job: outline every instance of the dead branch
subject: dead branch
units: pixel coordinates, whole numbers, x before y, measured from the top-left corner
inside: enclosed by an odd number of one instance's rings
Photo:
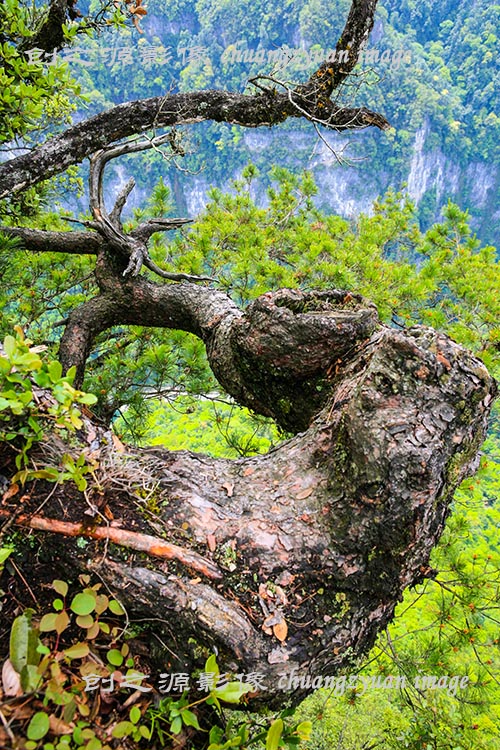
[[[14,521],[15,525],[62,535],[70,537],[79,537],[110,541],[117,545],[145,553],[151,556],[172,560],[176,560],[186,567],[211,580],[221,580],[223,576],[219,568],[211,561],[192,551],[153,536],[135,532],[112,526],[104,526],[90,527],[81,523],[71,523],[41,516],[34,516],[20,515]],[[11,516],[11,511],[0,509],[0,517],[7,518]]]

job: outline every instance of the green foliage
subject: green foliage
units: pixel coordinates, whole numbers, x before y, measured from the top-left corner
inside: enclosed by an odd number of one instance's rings
[[[99,638],[100,648],[107,641],[109,655],[112,644],[117,644],[126,663],[125,676],[133,677],[140,673],[133,669],[134,663],[128,644],[124,640],[124,630],[116,622],[116,617],[125,614],[116,601],[100,591],[101,584],[89,586],[89,576],[80,576],[84,588],[69,598],[70,587],[67,581],[53,580],[52,587],[59,596],[52,601],[53,612],[48,612],[39,617],[37,626],[33,622],[34,610],[27,610],[13,621],[10,637],[10,662],[19,679],[20,692],[25,695],[24,703],[34,709],[26,729],[26,740],[23,746],[28,750],[39,748],[46,750],[111,750],[111,745],[100,739],[101,732],[93,730],[89,723],[89,693],[84,691],[89,676],[97,672],[98,676],[110,678],[111,668],[97,666],[89,646]],[[139,724],[141,712],[134,706],[128,713],[134,731],[127,733],[139,739],[150,736],[147,727]],[[117,728],[124,722],[115,722],[113,737],[126,736]],[[43,696],[43,710],[35,710],[41,706],[37,696]],[[79,631],[82,640],[75,642],[75,630]],[[51,735],[52,740],[42,745],[38,743]]]
[[[498,162],[499,122],[497,110],[499,37],[496,22],[497,5],[485,0],[466,5],[455,0],[439,3],[387,0],[377,8],[377,23],[368,49],[378,58],[358,65],[355,76],[338,94],[340,104],[364,105],[384,113],[394,129],[383,135],[373,130],[356,135],[356,160],[351,173],[359,199],[366,197],[365,181],[380,192],[407,179],[417,130],[427,123],[430,129],[424,148],[443,154],[466,172],[467,191],[460,185],[455,199],[464,204],[475,202],[474,217],[483,237],[493,241],[497,227],[493,185],[481,208],[474,192],[475,176]],[[86,68],[72,67],[91,101],[93,111],[124,100],[198,88],[218,88],[255,91],[248,78],[267,73],[284,82],[302,82],[315,70],[315,54],[332,50],[343,27],[349,7],[348,0],[332,4],[322,0],[279,0],[272,9],[260,2],[221,3],[214,0],[187,0],[166,4],[156,0],[149,0],[144,36],[129,28],[113,40],[118,48],[133,50],[134,64],[125,66],[120,62]],[[139,185],[148,192],[160,175],[167,175],[169,183],[177,186],[176,195],[193,189],[193,173],[203,170],[202,185],[227,185],[228,174],[237,175],[249,159],[255,160],[261,172],[261,184],[268,185],[272,178],[271,169],[274,162],[295,170],[312,163],[317,179],[328,185],[331,169],[340,168],[325,157],[311,158],[311,124],[294,121],[280,126],[279,133],[252,136],[244,128],[215,123],[196,127],[197,151],[183,160],[184,174],[161,158],[147,155],[148,169],[138,174]],[[433,207],[424,204],[421,218],[427,228],[451,194],[450,185],[432,181],[441,194]],[[168,50],[168,64],[140,58],[148,44]],[[111,44],[109,35],[88,43],[93,51]],[[319,206],[331,206],[331,196],[327,188],[316,197]],[[288,57],[278,63],[268,57],[268,53],[289,49]],[[297,39],[304,54],[297,53]]]
[[[391,190],[373,206],[373,215],[362,215],[353,223],[314,208],[312,199],[317,190],[310,174],[297,177],[282,169],[274,169],[275,182],[268,192],[268,208],[260,208],[250,196],[257,171],[251,166],[229,194],[213,189],[210,203],[188,234],[162,250],[165,264],[171,269],[213,274],[237,302],[245,304],[264,292],[282,287],[309,289],[341,288],[356,290],[375,303],[384,322],[431,325],[446,332],[477,353],[495,374],[499,363],[500,311],[497,290],[500,286],[500,274],[494,247],[483,247],[470,230],[467,214],[451,203],[443,210],[443,220],[424,233],[419,230],[414,207],[406,197]]]
[[[280,434],[271,421],[252,414],[248,410],[218,398],[188,397],[177,397],[172,403],[153,400],[152,406],[153,410],[144,426],[142,442],[149,445],[163,445],[172,450],[187,449],[206,453],[216,456],[232,458],[266,452],[280,440]],[[114,424],[114,429],[120,434],[127,436],[127,426],[120,417]]]
[[[0,144],[21,137],[29,141],[39,131],[56,122],[67,121],[69,113],[75,109],[75,103],[71,99],[73,95],[78,95],[80,89],[77,83],[70,77],[68,66],[57,59],[44,62],[36,55],[25,52],[29,47],[29,39],[43,16],[34,4],[28,4],[20,0],[5,0],[0,7]]]
[[[3,570],[4,565],[9,556],[11,555],[14,550],[13,546],[6,545],[0,547],[0,576]]]
[[[52,600],[52,610],[42,615],[36,626],[33,622],[34,610],[28,609],[13,621],[10,637],[10,666],[18,677],[19,693],[23,695],[25,709],[29,706],[33,712],[25,728],[26,740],[23,746],[28,750],[109,750],[122,747],[121,740],[127,740],[139,747],[170,747],[184,730],[192,728],[198,731],[204,747],[213,750],[232,748],[266,747],[272,750],[278,747],[297,748],[302,740],[307,740],[311,730],[310,722],[295,724],[288,722],[289,710],[269,722],[269,728],[263,728],[263,722],[237,713],[227,716],[222,706],[240,704],[246,695],[255,689],[252,685],[221,675],[215,655],[209,656],[204,665],[204,671],[211,683],[205,695],[189,697],[186,691],[181,697],[167,696],[153,702],[148,694],[139,704],[121,706],[115,700],[113,712],[107,718],[106,743],[102,729],[92,725],[89,718],[93,708],[92,684],[102,679],[112,683],[118,679],[142,682],[146,676],[135,668],[136,657],[132,656],[127,629],[116,624],[116,617],[125,614],[118,602],[103,592],[101,583],[91,586],[89,576],[80,576],[81,589],[77,591],[64,580],[52,580],[52,588],[58,596]],[[202,730],[197,713],[202,704],[213,707],[213,725]],[[105,651],[107,664],[95,659],[98,651]],[[39,697],[43,696],[43,710],[39,710]]]
[[[82,427],[81,413],[77,405],[93,404],[96,400],[94,395],[75,390],[71,384],[74,377],[74,368],[63,377],[61,364],[55,360],[43,361],[39,354],[39,349],[31,346],[31,341],[25,339],[22,327],[16,326],[16,336],[8,335],[4,339],[2,353],[0,357],[0,441],[9,443],[17,453],[16,464],[18,471],[12,480],[24,482],[37,478],[54,481],[74,480],[80,490],[85,489],[86,481],[83,476],[88,470],[83,454],[76,459],[66,453],[62,459],[62,469],[49,465],[39,468],[30,466],[29,450],[36,444],[43,443],[45,430],[49,428],[65,436]],[[50,391],[52,401],[48,407],[41,408],[36,393],[36,386]]]
[[[27,609],[24,613],[16,618],[12,624],[10,636],[10,660],[13,667],[19,674],[21,686],[25,692],[30,692],[37,689],[40,682],[40,676],[37,669],[41,657],[39,649],[40,644],[38,628],[32,624],[32,616],[35,610]]]

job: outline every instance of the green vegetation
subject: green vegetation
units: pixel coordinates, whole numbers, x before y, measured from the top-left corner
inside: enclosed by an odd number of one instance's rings
[[[63,376],[61,364],[57,360],[43,361],[36,348],[30,347],[31,341],[25,340],[23,330],[16,325],[16,337],[6,335],[3,344],[3,352],[0,356],[0,443],[9,444],[16,453],[15,463],[18,470],[11,481],[23,483],[35,479],[57,482],[72,479],[80,490],[86,489],[87,482],[83,475],[89,471],[84,454],[75,458],[68,453],[62,457],[61,466],[54,466],[49,463],[39,466],[32,464],[30,451],[34,444],[44,445],[47,430],[54,431],[67,439],[83,425],[79,405],[92,405],[98,400],[93,394],[80,392],[71,386],[75,373],[74,367]],[[49,408],[41,407],[36,387],[49,391],[52,402]]]
[[[373,216],[362,216],[354,223],[318,211],[312,201],[316,188],[309,174],[298,177],[276,168],[267,209],[260,208],[250,197],[257,170],[250,165],[231,193],[212,190],[210,204],[194,226],[168,244],[156,240],[153,255],[168,268],[212,275],[242,305],[267,290],[282,287],[320,288],[341,287],[355,289],[376,302],[384,321],[394,325],[429,324],[446,332],[475,351],[495,374],[499,372],[500,349],[499,270],[494,247],[483,247],[470,231],[466,214],[450,203],[445,210],[442,222],[421,233],[413,206],[403,196],[390,192],[374,206]],[[442,750],[493,750],[497,739],[500,698],[497,680],[498,660],[498,498],[500,491],[499,431],[495,425],[485,449],[478,476],[465,482],[455,500],[455,510],[432,561],[438,576],[406,594],[394,624],[382,635],[359,676],[358,686],[335,696],[320,691],[300,708],[299,717],[314,724],[308,748],[319,750],[339,741],[346,750],[357,747],[361,736],[387,749],[404,746],[413,750],[436,747]],[[98,392],[102,402],[94,407],[109,415],[110,403],[119,407],[115,426],[121,437],[178,449],[187,447],[216,455],[236,456],[264,450],[281,437],[224,398],[212,377],[198,342],[184,333],[119,328],[100,342],[90,363],[86,387]],[[34,338],[53,336],[52,321],[90,292],[89,280],[60,293],[64,279],[74,279],[83,261],[68,258],[58,273],[50,256],[26,257],[23,251],[9,249],[8,282],[3,288],[8,314],[26,325]],[[467,676],[467,686],[454,690],[414,686],[417,676]],[[168,191],[161,183],[137,219],[158,215],[168,209]],[[408,680],[403,689],[362,689],[363,680],[401,674]],[[42,315],[43,296],[30,295],[27,288],[43,290],[50,303]]]
[[[34,711],[26,725],[25,736],[16,738],[23,750],[110,750],[121,747],[120,741],[133,742],[135,746],[169,747],[183,729],[191,727],[206,734],[206,750],[224,750],[235,747],[264,747],[269,750],[285,747],[291,750],[310,737],[312,726],[310,721],[293,722],[286,719],[290,712],[266,722],[224,715],[223,705],[239,704],[246,694],[254,690],[253,684],[221,675],[215,654],[208,656],[199,679],[206,693],[190,698],[188,688],[178,697],[179,689],[174,688],[174,695],[167,694],[157,704],[151,701],[151,675],[140,670],[150,668],[144,658],[134,652],[134,641],[126,626],[122,627],[126,612],[118,601],[104,593],[101,582],[90,586],[90,577],[81,575],[76,586],[57,579],[52,581],[51,588],[57,595],[51,602],[51,610],[42,615],[37,624],[33,622],[34,609],[27,609],[13,621],[9,639],[9,658],[3,670],[3,684],[8,697],[28,694],[43,695],[43,710]],[[113,724],[105,728],[94,715],[96,701],[115,693],[128,702],[115,713]],[[202,729],[197,714],[203,706],[211,708],[212,725]],[[169,673],[164,673],[164,692],[169,692]]]
[[[392,326],[433,325],[475,351],[494,375],[500,376],[500,274],[495,248],[482,245],[470,228],[470,215],[448,202],[439,221],[423,231],[419,221],[425,217],[401,194],[389,189],[368,214],[350,222],[317,207],[321,194],[310,173],[296,175],[271,165],[267,153],[248,166],[248,150],[238,127],[206,125],[203,148],[187,160],[193,169],[210,162],[207,181],[227,181],[229,153],[242,177],[227,190],[212,189],[207,206],[193,226],[168,242],[156,235],[151,255],[167,269],[216,276],[218,286],[243,305],[266,291],[283,287],[308,289],[349,288],[376,302],[383,320]],[[315,693],[292,718],[286,710],[265,720],[224,715],[206,734],[210,748],[302,746],[309,750],[370,748],[424,750],[496,750],[500,720],[500,690],[498,685],[500,430],[497,408],[478,474],[461,485],[444,535],[431,560],[437,576],[407,593],[393,622],[357,674],[358,683],[341,694]],[[43,442],[45,425],[37,409],[36,388],[48,388],[55,402],[47,413],[67,440],[81,425],[81,407],[89,403],[126,440],[233,457],[266,450],[281,438],[272,425],[235,406],[221,393],[207,365],[200,341],[184,333],[131,327],[114,329],[100,338],[90,358],[85,387],[97,397],[75,390],[55,360],[62,319],[96,290],[91,258],[50,254],[28,255],[17,242],[0,235],[0,322],[4,351],[0,359],[0,438],[10,443],[17,456],[17,480],[73,481],[83,491],[89,466],[68,454],[60,467],[31,465],[30,450]],[[380,15],[385,41],[393,49],[410,44],[413,66],[378,66],[378,87],[369,87],[371,73],[347,93],[383,110],[397,127],[390,139],[366,133],[362,144],[373,169],[395,184],[404,176],[415,129],[430,117],[436,145],[453,158],[494,161],[498,156],[499,118],[494,115],[496,39],[494,23],[498,6],[482,2],[472,4],[386,1]],[[152,737],[161,745],[197,720],[188,696],[126,707],[118,703],[116,722],[108,740],[101,739],[81,688],[91,669],[107,680],[116,669],[137,673],[142,661],[128,642],[135,637],[119,604],[87,577],[76,583],[54,580],[51,606],[18,614],[10,631],[10,661],[22,692],[32,692],[39,702],[26,724],[25,750],[103,750],[126,741],[147,747]],[[198,59],[170,68],[179,88],[240,84],[259,64],[215,64],[244,27],[247,46],[281,45],[295,34],[308,43],[329,47],[345,13],[345,0],[333,8],[321,0],[302,3],[286,0],[271,9],[254,3],[174,2],[168,5],[150,0],[149,17],[162,14],[172,24],[161,42],[177,51],[181,43],[208,46],[210,62]],[[18,137],[30,144],[66,120],[78,89],[63,63],[48,67],[28,60],[15,50],[31,23],[26,4],[11,0],[0,7],[0,111],[2,143]],[[124,70],[122,65],[85,69],[80,76],[91,112],[113,102],[116,81],[123,81],[123,96],[157,94],[168,86],[162,64],[152,61]],[[50,196],[45,187],[4,208],[3,221],[44,229],[68,230],[58,210],[45,208]],[[157,183],[147,203],[129,223],[172,212],[172,195],[159,173],[174,174],[145,155],[131,162],[134,171],[149,171]],[[433,687],[415,680],[427,676],[468,678],[465,687]],[[16,561],[16,535],[0,547],[0,570]],[[142,50],[148,43],[126,28],[124,38]],[[425,223],[433,221],[436,199],[427,195]],[[266,208],[254,198],[262,188],[258,173],[268,187]],[[389,688],[391,674],[405,677],[403,688]],[[24,337],[23,330],[47,349],[45,356]],[[103,658],[98,666],[90,657],[90,640]],[[386,684],[385,689],[365,689],[372,677]],[[271,155],[286,164],[286,145]],[[230,694],[205,696],[215,705]],[[206,669],[219,670],[213,656]],[[291,63],[290,76],[300,75]]]

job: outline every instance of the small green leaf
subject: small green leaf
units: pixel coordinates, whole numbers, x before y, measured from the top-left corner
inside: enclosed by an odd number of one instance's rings
[[[26,664],[21,671],[20,676],[22,689],[27,693],[30,692],[34,692],[39,686],[43,677],[38,673],[38,667],[32,664]]]
[[[136,706],[133,706],[130,711],[129,714],[130,721],[134,724],[136,724],[140,721],[141,717],[141,713],[140,709]]]
[[[49,632],[56,629],[56,623],[57,613],[50,613],[43,616],[40,622],[39,626],[40,632]]]
[[[220,700],[231,703],[238,703],[243,695],[249,692],[253,692],[254,688],[252,685],[239,682],[230,682],[223,686],[212,691],[213,694]]]
[[[7,335],[4,340],[3,345],[4,350],[8,358],[12,358],[12,356],[15,352],[17,348],[17,343],[15,338],[11,335]]]
[[[70,607],[72,611],[79,615],[87,615],[94,611],[95,607],[96,601],[95,597],[89,594],[81,592],[75,595],[71,603]]]
[[[84,404],[88,405],[92,405],[96,403],[98,399],[97,398],[94,394],[86,393],[82,393],[84,394],[79,395],[77,399],[78,402]]]
[[[170,728],[172,734],[178,734],[181,732],[182,728],[182,720],[180,716],[176,716],[171,723]]]
[[[301,740],[305,741],[309,740],[312,730],[312,721],[303,721],[297,726],[296,730]]]
[[[275,750],[279,747],[279,743],[283,730],[284,725],[282,719],[278,717],[271,725],[268,731],[266,739],[266,750]]]
[[[186,726],[190,726],[200,730],[200,728],[197,717],[194,713],[187,709],[183,709],[181,712],[181,717],[183,722]]]
[[[55,360],[48,365],[47,369],[51,379],[53,383],[57,382],[61,379],[62,375],[62,366],[60,362]]]
[[[224,732],[222,728],[217,726],[213,726],[210,730],[209,735],[209,740],[211,744],[219,744],[223,738]]]
[[[112,613],[116,615],[124,615],[125,613],[124,609],[122,607],[118,601],[114,599],[112,599],[109,603],[109,608]]]
[[[215,654],[213,654],[206,660],[205,667],[205,673],[213,674],[217,677],[220,673],[219,666],[218,666]]]
[[[131,722],[127,721],[122,721],[115,726],[112,731],[112,736],[116,738],[122,738],[127,736],[131,734],[134,730],[134,726]]]
[[[43,712],[37,712],[32,717],[27,730],[27,737],[31,740],[40,740],[46,735],[49,730],[49,718],[47,714]]]
[[[112,649],[107,652],[107,656],[108,662],[114,666],[121,666],[124,660],[122,654],[116,649]]]
[[[13,547],[3,547],[1,548],[0,549],[0,572],[1,570],[3,565],[14,549]]]
[[[40,654],[36,651],[39,643],[38,629],[32,625],[31,620],[33,610],[27,609],[24,613],[15,619],[12,625],[10,637],[10,659],[15,670],[19,673],[26,664],[38,665],[40,658]]]
[[[76,658],[83,658],[89,654],[89,647],[87,643],[81,642],[74,645],[64,650],[65,656],[71,659]]]
[[[62,611],[64,607],[64,604],[62,600],[58,598],[53,601],[53,608],[57,611]]]

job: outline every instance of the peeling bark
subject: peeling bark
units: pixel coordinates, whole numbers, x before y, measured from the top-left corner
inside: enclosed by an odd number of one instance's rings
[[[350,41],[354,62],[324,66],[304,86],[281,93],[269,90],[254,97],[213,91],[170,95],[121,105],[74,127],[35,150],[0,167],[0,197],[33,185],[92,154],[91,222],[86,223],[89,232],[40,232],[18,228],[1,230],[18,237],[29,250],[95,253],[99,295],[70,312],[59,353],[65,369],[75,364],[79,384],[95,337],[115,325],[139,324],[188,331],[205,343],[210,365],[222,387],[240,403],[272,418],[294,436],[265,455],[231,461],[181,451],[116,449],[111,436],[87,417],[73,445],[65,445],[50,433],[39,447],[38,464],[59,454],[84,452],[99,463],[95,493],[117,519],[126,507],[127,527],[105,529],[99,512],[90,520],[87,499],[69,501],[63,487],[43,504],[46,517],[34,516],[40,500],[33,491],[33,508],[24,507],[19,523],[32,525],[57,553],[56,566],[94,572],[119,596],[132,619],[140,616],[163,621],[162,640],[169,647],[170,670],[189,671],[202,665],[199,648],[218,649],[221,671],[260,672],[267,689],[253,696],[254,704],[281,705],[286,692],[294,703],[312,690],[308,686],[283,688],[282,674],[329,675],[347,668],[373,644],[378,631],[388,623],[405,588],[431,575],[428,558],[442,531],[454,490],[476,467],[496,386],[482,363],[443,334],[419,327],[400,332],[380,324],[375,307],[357,294],[345,291],[309,292],[286,290],[265,294],[241,311],[224,292],[192,283],[160,284],[133,273],[148,262],[147,241],[153,232],[166,228],[163,222],[148,223],[125,235],[119,219],[130,185],[118,197],[108,216],[100,188],[105,155],[95,152],[120,138],[152,128],[211,119],[253,127],[276,124],[291,116],[304,116],[336,129],[388,124],[379,114],[339,107],[328,98],[351,70],[373,24],[376,0],[354,0],[338,49]],[[137,506],[136,477],[146,477],[159,510],[154,520]],[[165,537],[166,562],[153,557],[158,534]],[[76,543],[74,532],[93,540],[84,553]],[[111,540],[124,549],[110,548],[101,540]],[[51,405],[47,394],[39,406]],[[9,449],[0,443],[0,456]]]
[[[169,543],[190,550],[197,561],[196,579],[182,555],[167,563],[128,554],[125,560],[99,545],[83,555],[71,539],[60,545],[60,564],[96,572],[126,605],[130,616],[164,620],[162,639],[169,647],[171,668],[188,671],[198,665],[199,646],[217,647],[223,670],[261,673],[267,689],[254,695],[254,704],[280,705],[286,692],[295,703],[311,690],[310,686],[287,687],[287,674],[332,675],[348,667],[372,645],[378,631],[388,623],[405,588],[433,574],[428,565],[430,552],[441,534],[455,488],[475,468],[496,386],[482,363],[446,336],[421,326],[400,332],[374,322],[374,308],[359,300],[347,315],[346,293],[319,298],[325,310],[304,312],[309,296],[287,291],[262,297],[247,313],[226,310],[235,331],[227,340],[245,343],[243,349],[252,353],[264,343],[270,377],[277,379],[274,361],[283,363],[283,383],[288,387],[288,367],[298,379],[328,372],[330,358],[336,363],[335,376],[328,381],[328,394],[307,428],[265,455],[233,461],[158,448],[117,453],[105,444],[108,437],[86,419],[79,451],[98,433],[108,475],[103,502],[113,503],[117,487],[146,469],[160,509],[154,527],[163,531]],[[290,325],[299,343],[303,328],[327,327],[308,355],[298,352],[293,336],[287,339],[289,351],[277,335],[274,352],[267,335],[270,328],[284,324],[279,303],[285,301],[286,315],[297,315]],[[239,371],[242,386],[264,398],[245,366]],[[200,332],[218,327],[199,311],[193,326]],[[273,623],[287,623],[287,637],[282,643],[274,634]],[[222,582],[202,573],[204,558],[209,572],[215,566],[225,574]],[[128,516],[132,527],[145,527],[140,511]],[[343,339],[338,323],[345,314],[349,324]],[[192,290],[176,284],[182,316],[182,296]],[[325,342],[337,329],[329,358]]]

